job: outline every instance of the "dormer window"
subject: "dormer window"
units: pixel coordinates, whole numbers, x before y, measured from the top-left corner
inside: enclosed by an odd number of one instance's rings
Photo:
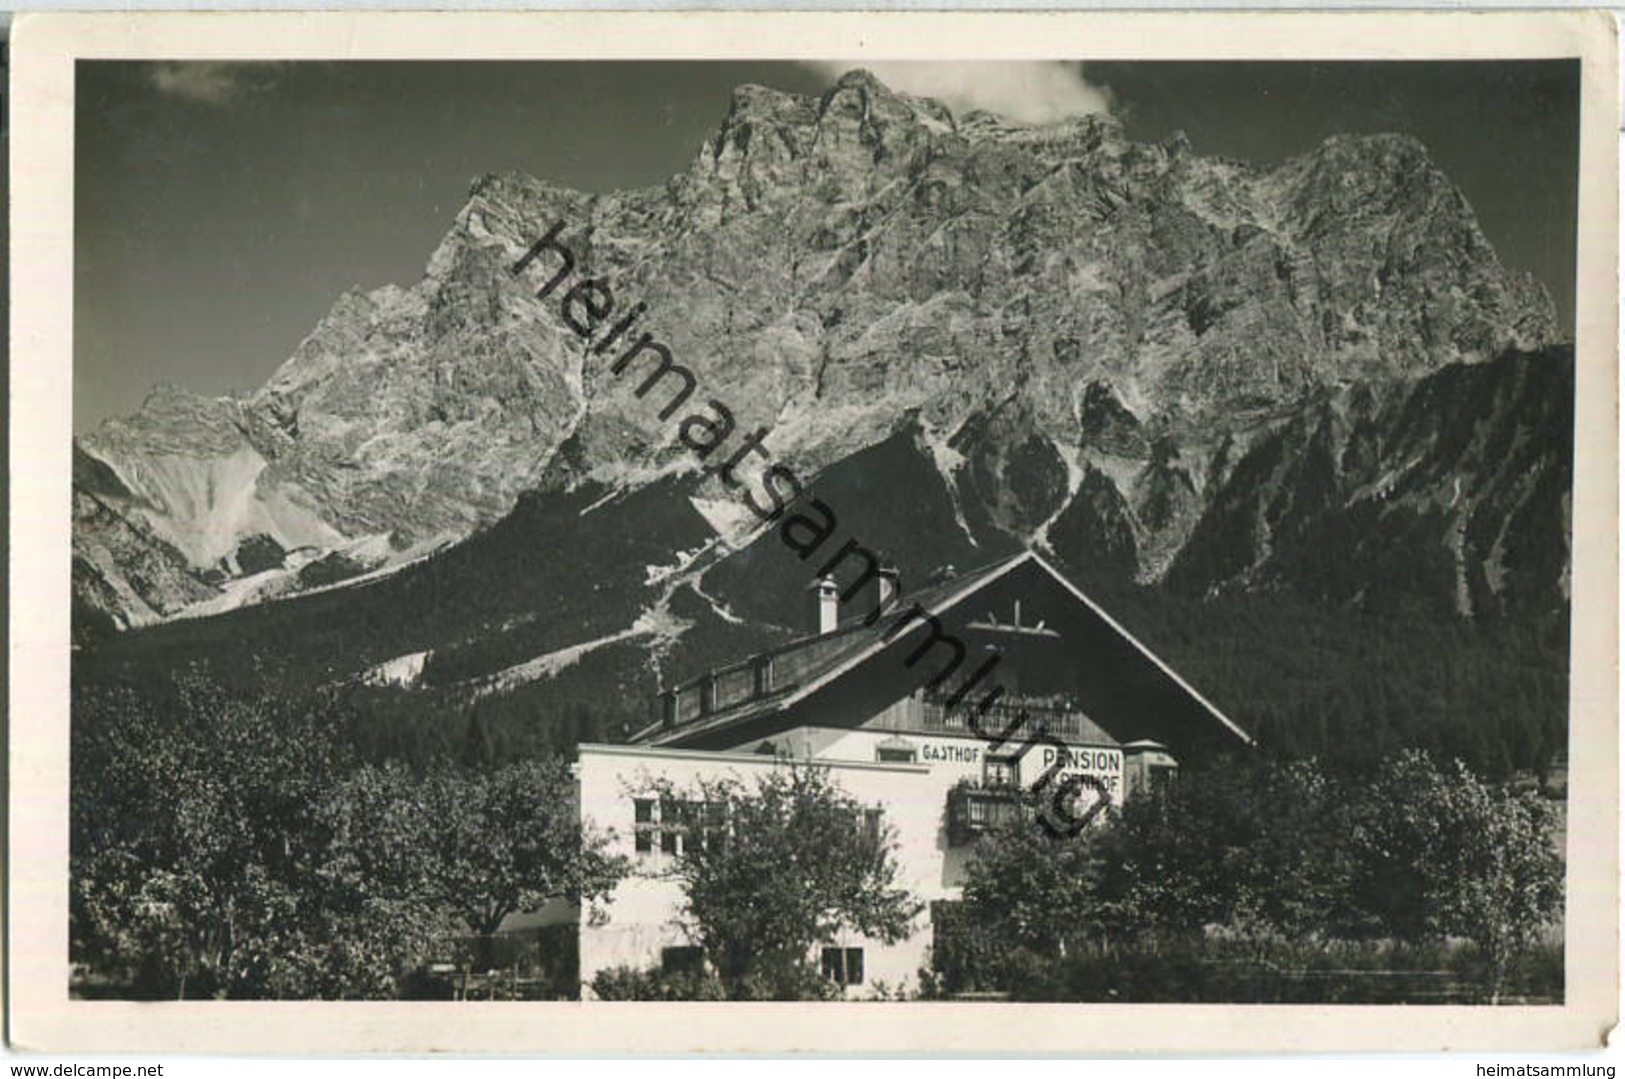
[[[879,743],[876,748],[876,760],[881,763],[915,763],[918,758],[918,751],[915,744],[906,739],[894,736]]]

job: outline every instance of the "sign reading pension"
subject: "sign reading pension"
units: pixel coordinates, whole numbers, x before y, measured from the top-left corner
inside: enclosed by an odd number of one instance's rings
[[[1064,747],[1047,744],[1032,747],[1020,756],[1021,781],[1029,784],[1048,774],[1052,779],[1069,776],[1086,777],[1082,788],[1102,793],[1113,803],[1121,803],[1124,787],[1124,756],[1120,749],[1101,747]],[[1010,758],[1021,747],[1015,743],[997,747],[968,739],[927,739],[918,741],[918,759],[923,764],[957,766],[954,771],[979,772],[986,756]]]
[[[1034,754],[1039,775],[1047,774],[1059,764],[1057,775],[1062,777],[1075,775],[1090,777],[1087,785],[1099,791],[1113,802],[1121,802],[1123,793],[1124,758],[1121,750],[1095,747],[1063,747],[1044,745]]]
[[[1061,747],[1054,744],[1034,747],[1022,756],[1023,780],[1031,782],[1053,770],[1056,776],[1081,775],[1091,777],[1087,786],[1105,793],[1114,801],[1120,801],[1124,774],[1124,758],[1121,750],[1101,747]],[[920,763],[979,767],[990,750],[994,757],[1012,756],[1018,747],[1012,743],[1008,749],[966,739],[931,739],[917,742]]]

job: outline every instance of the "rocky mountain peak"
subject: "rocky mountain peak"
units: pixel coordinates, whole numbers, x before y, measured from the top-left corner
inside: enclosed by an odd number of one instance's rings
[[[126,447],[140,445],[171,454],[229,452],[242,444],[241,411],[235,398],[202,396],[177,385],[161,383],[151,389],[136,412],[126,417],[108,419],[93,433],[78,440],[100,453],[116,454]]]
[[[1183,130],[1176,130],[1162,140],[1159,145],[1170,157],[1179,157],[1191,152],[1191,144],[1188,134]]]
[[[1427,148],[1420,140],[1410,134],[1399,132],[1373,132],[1369,133],[1343,133],[1331,135],[1324,139],[1312,156],[1321,161],[1333,160],[1352,165],[1366,164],[1390,171],[1397,165],[1412,167],[1433,167]]]
[[[844,89],[858,89],[875,96],[894,96],[893,91],[868,69],[860,67],[848,70],[839,77],[830,91],[826,92],[825,100]]]
[[[817,112],[812,101],[804,96],[756,84],[742,84],[732,91],[729,107],[721,127],[722,136],[716,140],[719,147],[728,143],[730,134],[745,125],[760,123],[776,126],[804,126],[816,121]]]
[[[954,121],[951,111],[939,101],[893,90],[867,69],[858,68],[847,72],[819,99],[819,121],[856,115],[876,123],[903,123],[952,130]]]
[[[1440,209],[1454,213],[1465,209],[1465,201],[1416,138],[1402,134],[1334,135],[1305,155],[1283,165],[1279,173],[1293,185],[1298,201],[1322,214],[1354,214],[1365,218],[1384,213],[1424,213]]]
[[[1196,483],[1226,438],[1242,453],[1258,427],[1340,385],[1411,381],[1441,367],[1558,339],[1543,290],[1499,264],[1466,202],[1413,138],[1386,135],[1337,137],[1269,171],[1194,154],[1183,136],[1137,145],[1111,115],[1029,127],[896,92],[860,69],[817,97],[743,85],[703,151],[666,186],[592,195],[512,172],[479,176],[418,283],[344,295],[261,390],[241,398],[203,399],[167,388],[130,420],[112,423],[83,444],[130,492],[140,528],[211,567],[243,537],[264,535],[285,550],[366,541],[390,559],[475,530],[507,514],[521,492],[592,481],[630,488],[670,472],[673,444],[653,405],[584,342],[560,309],[571,285],[590,276],[611,282],[619,313],[641,302],[638,326],[696,376],[694,401],[722,401],[741,430],[770,427],[767,448],[809,474],[886,440],[912,415],[936,432],[986,431],[960,448],[941,446],[940,469],[964,450],[972,462],[954,488],[983,506],[989,525],[1023,538],[1068,535],[1077,551],[1097,549],[1091,530],[1110,527],[1109,548],[1151,573],[1180,547],[1201,510]],[[556,224],[556,244],[518,276],[510,268]],[[1068,518],[1060,507],[1082,490],[1093,509]],[[567,262],[566,284],[537,295]]]

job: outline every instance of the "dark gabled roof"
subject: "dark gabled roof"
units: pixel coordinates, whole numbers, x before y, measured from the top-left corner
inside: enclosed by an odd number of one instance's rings
[[[713,687],[749,678],[755,665],[765,659],[771,660],[779,688],[763,694],[748,693],[735,700],[724,693],[710,712],[668,728],[658,721],[633,735],[631,741],[663,745],[735,727],[785,712],[850,671],[921,630],[927,623],[917,618],[893,638],[886,635],[898,620],[889,614],[868,622],[860,615],[846,621],[829,633],[802,638],[678,687],[676,692],[695,691],[701,682],[714,678]],[[938,618],[1021,566],[1032,565],[1048,575],[1115,635],[1153,666],[1158,674],[1232,736],[1249,746],[1254,740],[1042,557],[1029,550],[902,598],[893,611],[908,611],[916,608]]]
[[[680,694],[696,689],[706,678],[726,679],[731,673],[748,672],[759,659],[772,658],[782,681],[791,681],[783,676],[794,672],[794,681],[777,692],[724,704],[705,718],[705,723],[685,722],[674,729],[686,733],[727,725],[774,711],[806,695],[802,692],[826,681],[826,675],[845,670],[887,645],[885,633],[895,619],[884,616],[868,621],[865,614],[855,614],[830,632],[802,637],[676,686],[673,691]],[[925,588],[900,599],[893,610],[908,610],[916,606],[934,615],[998,576],[1023,555],[997,561],[965,575]],[[652,740],[663,731],[658,721],[631,735],[630,742]]]

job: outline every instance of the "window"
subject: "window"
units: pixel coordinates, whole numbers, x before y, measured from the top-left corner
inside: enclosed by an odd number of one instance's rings
[[[909,740],[893,734],[878,743],[875,747],[877,761],[881,763],[914,763],[918,757],[918,750],[915,744]]]
[[[717,851],[725,849],[728,837],[728,822],[727,805],[723,802],[694,802],[688,806],[690,828],[687,834],[688,841],[700,844],[702,849]]]
[[[651,853],[656,842],[655,837],[658,831],[658,825],[655,819],[655,803],[653,799],[641,798],[634,800],[634,839],[636,852],[642,856]]]
[[[988,755],[984,762],[984,784],[990,787],[1002,787],[1018,785],[1018,759],[1013,757],[1003,757]]]
[[[882,809],[867,809],[862,811],[861,822],[862,833],[868,841],[877,845],[881,842],[882,830]]]
[[[822,951],[821,970],[824,976],[843,986],[860,985],[864,984],[864,956],[862,948],[825,947]]]
[[[691,849],[720,849],[727,841],[728,819],[726,802],[687,801],[669,798],[635,798],[634,803],[634,844],[636,853],[642,856],[652,855],[657,849],[662,855],[675,856]]]
[[[703,949],[696,946],[671,946],[662,949],[661,958],[662,971],[667,974],[697,972],[703,971],[704,959]]]
[[[682,833],[686,830],[686,804],[677,800],[663,798],[660,802],[661,825],[660,834],[660,849],[663,854],[672,855],[679,853]]]
[[[1173,788],[1177,775],[1177,767],[1170,765],[1151,765],[1149,769],[1149,782],[1150,790],[1153,795],[1160,796],[1167,794]]]

